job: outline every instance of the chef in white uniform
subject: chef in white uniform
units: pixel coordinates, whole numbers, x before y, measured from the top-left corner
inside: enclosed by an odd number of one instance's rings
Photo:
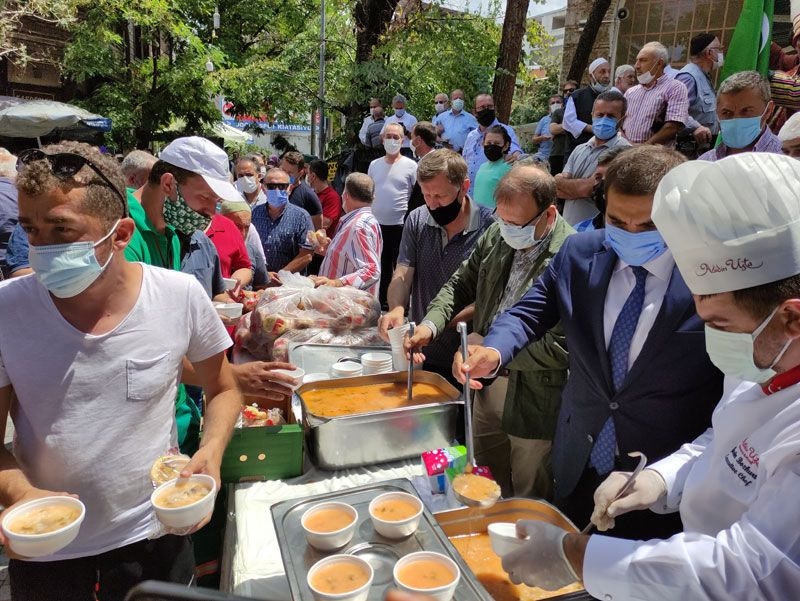
[[[685,531],[667,540],[632,541],[597,535],[570,534],[545,522],[520,521],[518,532],[531,541],[502,560],[512,580],[553,590],[581,578],[589,594],[602,600],[727,601],[786,601],[800,599],[800,161],[782,155],[749,153],[731,156],[716,163],[689,162],[677,167],[663,179],[655,195],[652,219],[671,250],[682,275],[694,295],[697,312],[706,322],[706,345],[710,358],[726,375],[723,396],[714,413],[711,428],[693,442],[641,472],[629,494],[612,503],[626,481],[626,474],[614,473],[596,490],[593,522],[603,531],[612,525],[614,517],[631,510],[680,511]]]

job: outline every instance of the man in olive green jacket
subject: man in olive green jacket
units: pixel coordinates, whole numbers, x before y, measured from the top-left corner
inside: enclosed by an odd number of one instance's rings
[[[472,254],[453,275],[426,309],[427,313],[412,339],[406,341],[406,351],[422,348],[446,328],[453,317],[471,303],[476,306],[470,343],[479,343],[497,315],[514,304],[541,274],[573,229],[559,215],[555,207],[556,195],[555,179],[532,163],[516,166],[499,181],[495,192],[497,221],[480,238]],[[516,496],[550,498],[552,490],[552,478],[549,464],[550,448],[560,404],[561,391],[567,376],[567,351],[561,328],[556,328],[523,351],[493,383],[478,393],[474,408],[475,451],[477,463],[489,466],[505,497]],[[415,361],[422,360],[421,353],[415,353]]]

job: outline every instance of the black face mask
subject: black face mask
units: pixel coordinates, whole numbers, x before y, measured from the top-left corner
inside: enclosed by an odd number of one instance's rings
[[[596,184],[593,189],[592,197],[595,205],[598,210],[601,214],[605,213],[606,206],[606,202],[604,188],[604,182],[601,181]]]
[[[491,125],[494,121],[496,117],[495,109],[486,108],[481,110],[477,112],[476,116],[478,123],[482,126],[487,127]]]
[[[502,147],[494,144],[490,144],[483,147],[484,153],[488,160],[493,162],[499,160],[503,155],[503,151]]]
[[[435,209],[429,209],[429,211],[434,220],[439,226],[444,227],[453,222],[458,216],[461,210],[461,203],[459,200],[458,192],[452,203],[445,206],[441,206]]]

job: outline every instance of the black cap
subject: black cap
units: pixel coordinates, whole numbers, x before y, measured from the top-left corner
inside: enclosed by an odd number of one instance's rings
[[[711,44],[717,36],[715,34],[708,32],[704,32],[696,35],[691,39],[690,46],[690,56],[697,56]]]

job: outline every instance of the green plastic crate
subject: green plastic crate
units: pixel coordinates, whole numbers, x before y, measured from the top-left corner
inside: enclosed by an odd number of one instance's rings
[[[288,478],[301,475],[303,471],[303,428],[295,422],[292,413],[288,412],[290,422],[284,425],[241,428],[235,430],[222,459],[221,468],[221,480],[226,483],[234,483]]]

